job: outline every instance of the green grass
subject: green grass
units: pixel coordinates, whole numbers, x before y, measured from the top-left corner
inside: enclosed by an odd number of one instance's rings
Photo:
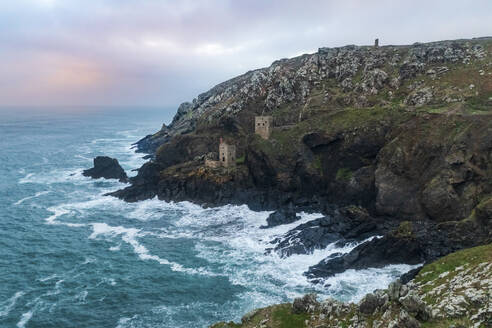
[[[317,155],[314,160],[313,163],[313,167],[319,171],[320,175],[324,174],[323,173],[322,166],[322,161],[321,156]]]
[[[219,322],[221,323],[217,323],[209,327],[212,328],[240,328],[243,327],[239,324],[232,322],[224,323],[226,322]]]
[[[275,327],[282,328],[301,328],[305,327],[305,320],[307,320],[309,316],[308,314],[292,314],[290,305],[282,305],[273,311],[272,316],[273,319],[276,324]]]
[[[448,272],[452,272],[455,268],[466,264],[474,266],[483,262],[492,261],[492,244],[491,244],[458,251],[442,258],[424,267],[419,273],[415,279],[419,283],[424,283],[436,280],[441,273]]]
[[[462,266],[466,270],[475,268],[482,263],[492,263],[492,244],[462,250],[454,253],[453,253],[425,266],[419,273],[415,279],[416,283],[423,284],[428,283],[420,288],[424,293],[424,300],[428,305],[436,304],[441,295],[431,295],[427,293],[437,286],[446,285],[457,275],[456,268]],[[460,318],[451,318],[435,319],[422,324],[422,328],[446,328],[453,325],[467,327],[471,327],[472,323],[466,315]],[[474,304],[470,304],[466,307],[470,310],[474,307]],[[450,272],[445,276],[441,278],[438,276],[446,272]],[[487,327],[483,325],[479,327]]]
[[[471,321],[467,318],[462,318],[460,319],[449,319],[435,320],[422,323],[421,327],[424,328],[448,328],[453,326],[460,327],[473,327],[473,325]]]
[[[488,99],[492,97],[492,92],[487,92],[489,93],[482,93],[477,96],[468,98],[466,101],[466,104],[472,114],[482,114],[491,113],[492,111],[492,102]]]
[[[334,135],[343,131],[352,130],[356,128],[366,128],[371,129],[382,125],[382,121],[388,124],[406,121],[411,114],[401,110],[397,109],[378,107],[360,109],[352,108],[348,108],[341,110],[334,110],[321,112],[317,115],[306,120],[300,122],[288,129],[273,129],[270,140],[261,140],[257,137],[254,141],[256,147],[266,153],[275,156],[288,156],[294,152],[300,145],[302,137],[306,134],[312,132],[323,132],[330,135]]]
[[[405,221],[401,222],[395,233],[396,236],[402,238],[409,238],[413,237],[413,229],[412,222],[408,221]]]
[[[353,174],[353,172],[348,168],[339,168],[336,174],[336,180],[341,181],[348,181],[352,178]]]
[[[245,162],[245,155],[242,156],[236,159],[236,164],[244,164]]]

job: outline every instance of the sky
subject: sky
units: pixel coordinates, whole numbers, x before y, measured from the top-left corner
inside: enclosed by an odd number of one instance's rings
[[[189,101],[216,84],[250,70],[270,65],[274,60],[315,52],[320,47],[334,47],[350,44],[365,45],[372,44],[377,36],[381,44],[407,44],[448,39],[468,38],[492,35],[492,0],[486,0],[414,0],[410,1],[330,0],[139,0],[0,0],[0,107],[15,106],[49,107],[92,106],[128,106],[177,107],[181,102]]]

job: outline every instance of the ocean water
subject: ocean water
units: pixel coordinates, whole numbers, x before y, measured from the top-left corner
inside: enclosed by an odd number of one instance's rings
[[[333,252],[347,252],[357,245],[337,248],[333,245],[308,255],[297,255],[283,259],[274,254],[266,254],[264,250],[271,247],[270,241],[299,224],[321,216],[317,214],[301,213],[302,221],[270,229],[260,229],[270,212],[253,212],[246,206],[228,206],[206,209],[188,202],[169,203],[153,199],[130,204],[103,194],[126,186],[116,181],[100,179],[94,180],[81,175],[82,170],[92,166],[92,158],[103,154],[117,158],[130,175],[145,161],[134,152],[130,145],[147,134],[154,132],[170,118],[163,111],[136,109],[89,112],[78,111],[67,113],[0,112],[0,327],[122,327],[205,327],[217,321],[240,320],[241,315],[254,308],[291,300],[307,292],[317,292],[321,298],[331,296],[339,299],[356,301],[375,288],[382,288],[410,266],[403,265],[357,271],[350,270],[327,280],[329,287],[311,286],[302,273]]]

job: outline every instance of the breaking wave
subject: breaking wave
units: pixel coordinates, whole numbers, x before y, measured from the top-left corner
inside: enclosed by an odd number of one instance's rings
[[[58,125],[49,120],[17,128],[26,139],[16,145],[13,139],[2,169],[2,180],[9,188],[0,201],[0,205],[6,216],[2,223],[2,257],[9,261],[0,289],[0,324],[5,320],[19,328],[37,325],[84,327],[154,327],[165,322],[174,327],[205,327],[214,322],[237,320],[250,309],[288,301],[307,292],[316,292],[321,296],[355,301],[374,289],[385,287],[389,281],[411,267],[406,265],[390,266],[380,269],[350,270],[326,279],[323,284],[312,285],[304,275],[308,268],[335,253],[347,253],[361,243],[348,244],[342,247],[334,243],[308,254],[299,254],[283,257],[267,250],[275,247],[273,242],[298,225],[320,217],[317,213],[299,213],[301,219],[296,222],[261,230],[271,212],[250,210],[247,206],[228,205],[215,208],[206,208],[187,202],[164,202],[155,198],[131,204],[104,194],[127,186],[115,180],[91,179],[82,175],[82,171],[92,165],[92,158],[102,154],[117,158],[129,175],[145,161],[132,148],[132,142],[156,129],[154,119],[145,126],[135,125],[140,120],[119,118],[120,126],[114,126],[115,118],[97,119],[65,121]],[[38,143],[40,148],[21,148]],[[77,325],[63,320],[67,315]]]

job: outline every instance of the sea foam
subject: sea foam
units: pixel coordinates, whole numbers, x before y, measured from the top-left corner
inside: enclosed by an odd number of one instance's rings
[[[180,264],[172,262],[155,255],[150,254],[148,250],[145,246],[138,242],[137,238],[145,236],[147,233],[143,232],[139,229],[133,228],[127,228],[120,226],[111,226],[105,223],[92,223],[93,233],[88,237],[91,239],[96,239],[99,235],[112,236],[121,236],[122,240],[131,246],[140,259],[145,260],[152,260],[164,265],[168,265],[172,271],[192,274],[215,275],[215,274],[208,271],[204,268],[187,268]]]
[[[49,193],[52,191],[41,191],[43,192],[38,192],[34,194],[36,195],[26,197],[19,200],[12,205],[19,205],[28,200],[36,198]]]
[[[0,304],[0,317],[2,317],[7,316],[14,307],[18,299],[24,295],[26,294],[22,291],[18,291],[10,298],[4,302]]]

